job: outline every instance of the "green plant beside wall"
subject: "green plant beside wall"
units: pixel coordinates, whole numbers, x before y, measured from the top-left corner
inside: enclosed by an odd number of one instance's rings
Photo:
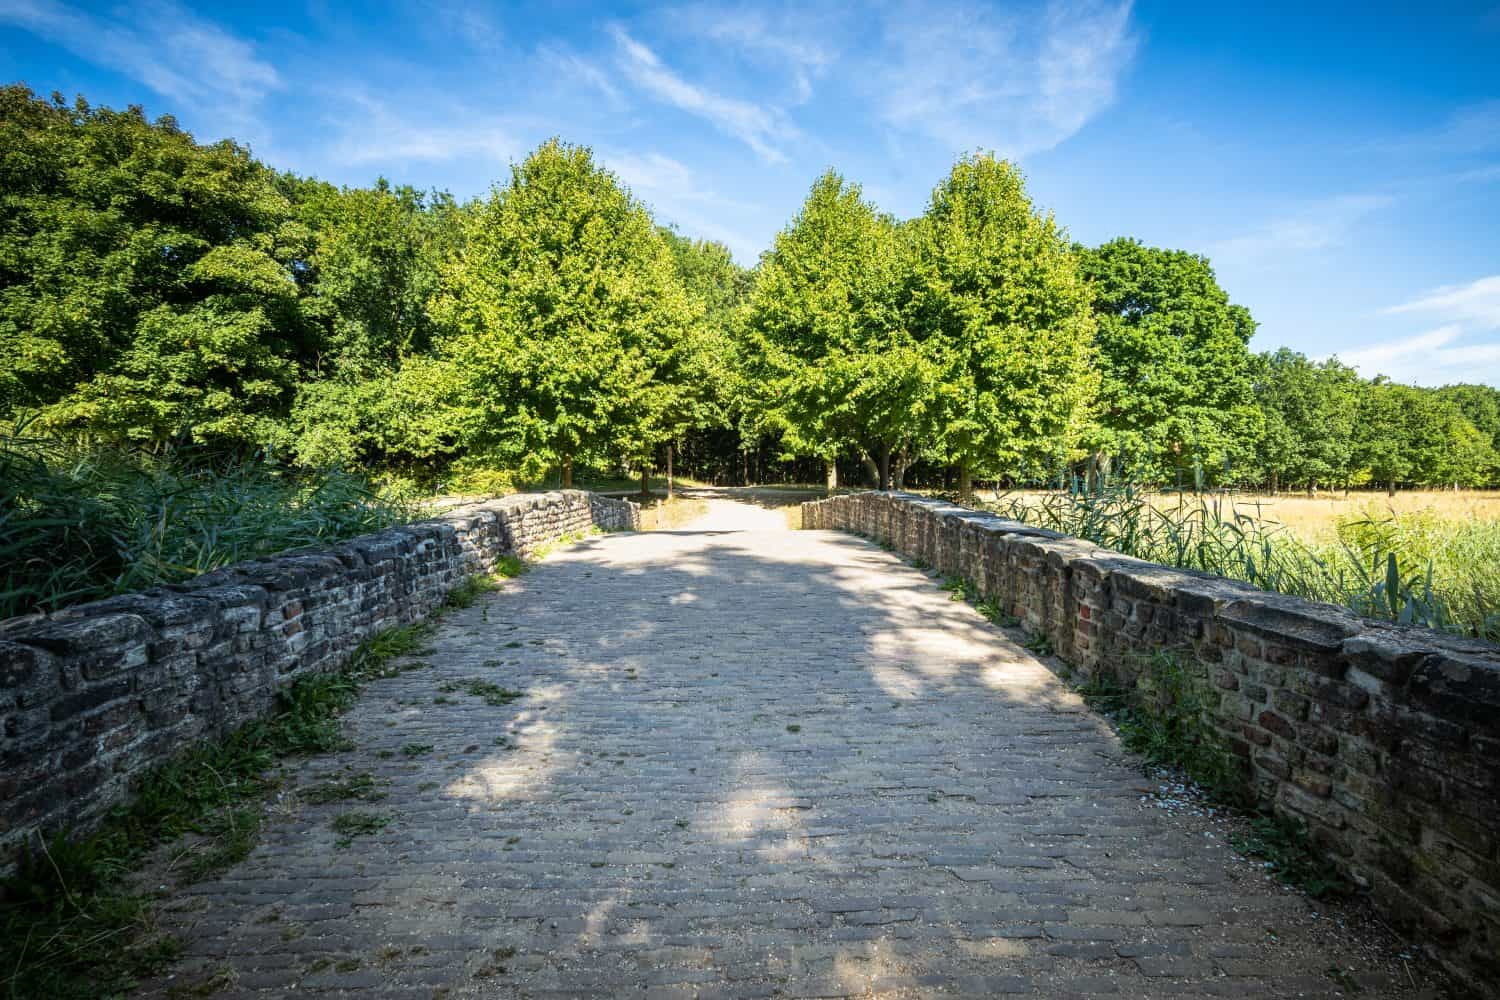
[[[1098,671],[1077,689],[1092,708],[1112,721],[1126,749],[1144,756],[1146,765],[1178,769],[1194,781],[1217,804],[1249,816],[1249,831],[1232,839],[1232,846],[1245,855],[1262,860],[1270,873],[1316,898],[1349,891],[1349,883],[1312,843],[1302,823],[1257,806],[1245,765],[1205,721],[1210,710],[1203,697],[1207,679],[1191,669],[1192,657],[1168,651],[1126,657],[1119,674],[1132,680],[1127,687],[1118,677]]]
[[[1350,885],[1333,863],[1313,845],[1302,822],[1258,807],[1247,774],[1247,768],[1206,721],[1211,716],[1207,677],[1190,652],[1160,651],[1125,656],[1114,674],[1099,668],[1076,690],[1093,709],[1112,721],[1126,749],[1143,756],[1146,765],[1181,770],[1217,804],[1249,816],[1249,831],[1235,838],[1231,845],[1246,856],[1262,860],[1270,873],[1316,898],[1349,891]],[[979,587],[972,581],[954,577],[942,584],[953,600],[973,601],[975,609],[994,625],[1009,628],[1019,626],[1021,620],[1005,612],[995,598],[977,598]],[[1039,656],[1051,656],[1055,651],[1050,635],[1040,632],[1028,637],[1023,647]]]

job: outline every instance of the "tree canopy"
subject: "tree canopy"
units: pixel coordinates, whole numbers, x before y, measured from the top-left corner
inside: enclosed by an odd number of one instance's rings
[[[299,221],[275,174],[231,141],[199,146],[168,117],[149,123],[137,108],[121,111],[37,100],[21,86],[0,89],[0,350],[8,361],[0,375],[0,407],[38,409],[46,425],[124,443],[152,444],[172,439],[243,447],[275,436],[265,413],[286,406],[315,344],[304,309],[307,289],[294,278],[294,268],[309,252],[309,232]]]
[[[968,494],[970,469],[988,476],[1018,476],[1029,470],[1056,468],[1073,458],[1099,384],[1093,365],[1095,323],[1090,311],[1090,291],[1080,271],[1078,259],[1053,219],[1035,212],[1016,167],[986,154],[962,158],[934,192],[925,215],[914,223],[915,261],[910,277],[912,322],[936,360],[939,382],[934,453],[960,466],[960,494]]]
[[[557,464],[568,481],[574,460],[621,454],[640,460],[693,422],[698,386],[680,377],[692,367],[702,328],[703,307],[686,295],[671,251],[648,215],[610,173],[595,164],[590,150],[551,140],[513,168],[511,180],[466,217],[462,250],[445,270],[438,296],[438,313],[453,332],[439,352],[461,384],[461,433],[468,446],[531,474]]]
[[[123,449],[197,448],[205,455],[260,452],[287,466],[338,467],[442,489],[474,473],[532,482],[581,466],[605,476],[650,469],[674,449],[686,473],[721,480],[873,470],[872,481],[969,487],[971,475],[1016,484],[1123,473],[1151,483],[1296,488],[1494,484],[1500,477],[1500,390],[1480,385],[1409,387],[1285,349],[1252,354],[1250,312],[1232,302],[1203,255],[1118,238],[1098,247],[1072,246],[1055,219],[1033,206],[1017,168],[984,152],[959,158],[917,219],[895,220],[867,199],[859,185],[829,170],[754,268],[741,267],[724,246],[666,230],[586,148],[551,139],[524,159],[486,196],[468,202],[383,181],[352,188],[276,171],[233,142],[199,143],[172,119],[41,97],[19,85],[0,88],[0,404],[0,417],[59,435]]]
[[[888,483],[890,454],[902,441],[918,435],[931,426],[935,371],[930,354],[902,321],[901,286],[908,239],[899,226],[862,197],[861,189],[830,170],[815,182],[801,211],[779,235],[757,270],[744,321],[756,364],[758,406],[768,427],[777,431],[790,451],[831,460],[844,450],[860,450],[881,462],[881,483]]]
[[[1097,415],[1090,442],[1097,456],[1116,456],[1139,474],[1162,480],[1188,468],[1201,477],[1203,470],[1245,464],[1262,423],[1253,394],[1253,360],[1247,346],[1255,328],[1247,310],[1231,304],[1204,256],[1149,247],[1133,239],[1119,238],[1094,249],[1080,248],[1081,267],[1092,286],[1101,379]]]

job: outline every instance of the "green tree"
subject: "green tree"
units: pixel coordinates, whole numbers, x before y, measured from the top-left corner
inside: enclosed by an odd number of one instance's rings
[[[862,198],[860,189],[830,170],[815,182],[801,210],[762,258],[747,310],[747,333],[755,364],[757,407],[765,428],[778,432],[789,454],[814,456],[832,464],[842,452],[858,449],[878,459],[880,488],[890,487],[892,453],[903,443],[918,439],[931,422],[936,370],[932,358],[905,326],[900,303],[908,252],[898,226]]]
[[[1381,375],[1368,384],[1361,396],[1354,446],[1354,461],[1374,483],[1384,485],[1391,495],[1402,484],[1422,481],[1435,462],[1437,430],[1433,423],[1429,409],[1423,406],[1418,392],[1413,387],[1391,382]]]
[[[1494,482],[1497,458],[1490,436],[1478,427],[1452,402],[1439,396],[1434,399],[1444,428],[1445,454],[1439,475],[1433,482],[1445,485],[1451,483],[1456,490],[1459,486],[1474,487],[1487,485]]]
[[[689,239],[664,226],[660,232],[672,254],[676,274],[688,296],[702,309],[703,321],[685,359],[683,380],[699,390],[685,399],[691,409],[684,431],[702,431],[714,428],[742,428],[747,426],[751,402],[744,374],[747,366],[743,332],[743,305],[753,284],[750,272],[735,263],[728,248],[717,242]],[[674,440],[667,444],[669,489]]]
[[[1334,359],[1314,363],[1303,355],[1285,348],[1256,358],[1255,395],[1264,416],[1265,430],[1257,445],[1259,472],[1274,493],[1283,486],[1347,483],[1354,466],[1354,425],[1358,415],[1361,383],[1354,370]]]
[[[1500,390],[1486,385],[1457,384],[1442,387],[1436,391],[1438,396],[1456,408],[1478,433],[1480,439],[1471,441],[1465,446],[1471,455],[1468,461],[1469,471],[1462,481],[1475,485],[1493,484],[1500,475]],[[1488,451],[1481,447],[1481,443],[1488,444]]]
[[[434,403],[451,399],[456,386],[443,384],[441,368],[431,362],[441,331],[428,306],[439,285],[443,262],[459,250],[463,211],[445,192],[427,197],[407,187],[393,188],[381,179],[373,189],[341,189],[319,182],[283,178],[297,204],[298,215],[313,234],[313,249],[298,278],[308,287],[307,312],[320,329],[320,348],[307,381],[299,388],[290,418],[292,449],[301,463],[316,466],[339,464],[369,468],[398,468],[412,476],[433,472],[433,460],[451,458],[458,444],[457,429],[445,420],[453,408]]]
[[[247,446],[274,440],[304,362],[314,352],[314,334],[303,313],[303,290],[292,276],[308,251],[308,231],[297,223],[274,174],[232,141],[200,146],[168,116],[149,123],[138,107],[122,111],[38,99],[22,85],[0,88],[0,351],[8,359],[0,378],[0,410],[38,409],[51,427],[80,430],[106,440],[152,444],[172,439]]]
[[[438,318],[454,330],[441,353],[463,384],[464,407],[456,416],[463,444],[531,475],[560,465],[565,485],[570,485],[574,461],[621,455],[645,462],[660,443],[672,439],[692,416],[687,398],[699,389],[684,380],[701,316],[677,280],[671,253],[647,214],[610,173],[597,166],[589,149],[551,140],[513,168],[510,183],[496,191],[466,219],[463,250],[446,270],[436,306]]]
[[[1094,249],[1081,249],[1082,267],[1092,286],[1101,379],[1097,425],[1092,435],[1096,464],[1110,455],[1123,456],[1135,474],[1161,479],[1191,470],[1195,482],[1222,478],[1221,470],[1247,465],[1262,423],[1253,398],[1252,357],[1247,347],[1255,326],[1247,310],[1230,303],[1206,258],[1186,252],[1149,247],[1133,239],[1119,238]]]
[[[1056,468],[1074,456],[1098,382],[1092,366],[1095,323],[1090,310],[1090,292],[1063,232],[1052,218],[1038,213],[1025,193],[1021,173],[1012,165],[984,153],[960,159],[934,192],[925,214],[914,226],[915,260],[909,277],[911,325],[927,343],[940,368],[939,431],[934,450],[958,466],[960,495],[969,495],[971,473],[1017,476],[1027,467]]]
[[[381,177],[372,188],[338,188],[322,182],[285,178],[282,182],[291,189],[299,218],[314,235],[312,253],[299,277],[316,295],[315,317],[327,326],[319,359],[321,370],[368,365],[387,368],[409,354],[430,352],[437,330],[427,305],[438,288],[443,261],[457,251],[461,233],[461,211],[450,195],[438,191],[429,197],[407,186],[393,187]]]

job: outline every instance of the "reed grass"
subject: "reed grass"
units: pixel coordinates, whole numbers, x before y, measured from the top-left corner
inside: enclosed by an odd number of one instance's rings
[[[186,579],[249,558],[342,540],[413,519],[421,512],[412,500],[378,494],[365,479],[336,470],[301,475],[266,461],[170,451],[154,454],[74,445],[15,432],[0,436],[0,619]]]
[[[1079,537],[1125,554],[1176,567],[1196,569],[1247,582],[1263,589],[1341,605],[1360,615],[1490,639],[1500,639],[1500,522],[1450,520],[1422,513],[1380,514],[1368,510],[1347,516],[1337,524],[1337,541],[1324,544],[1307,542],[1256,508],[1213,495],[1183,495],[1175,506],[1128,484],[1099,490],[1001,496],[987,507],[1005,517]]]

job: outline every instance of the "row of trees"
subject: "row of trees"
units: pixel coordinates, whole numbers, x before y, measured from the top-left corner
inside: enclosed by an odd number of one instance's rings
[[[1035,211],[1013,166],[981,154],[959,160],[918,219],[896,221],[832,171],[817,179],[805,204],[752,271],[737,267],[724,247],[664,231],[587,149],[551,140],[513,168],[508,182],[471,203],[388,185],[346,189],[272,170],[230,141],[200,146],[170,120],[40,98],[19,85],[0,90],[0,403],[0,413],[38,422],[56,434],[146,448],[186,444],[213,450],[263,450],[288,464],[349,467],[439,485],[498,472],[526,481],[583,468],[648,468],[678,456],[679,469],[711,479],[744,477],[769,457],[796,459],[795,474],[860,474],[880,483],[942,480],[966,492],[973,476],[1015,482],[1124,475],[1186,485],[1318,486],[1493,483],[1500,475],[1500,393],[1481,385],[1428,390],[1361,377],[1337,361],[1315,362],[1291,351],[1251,354],[1252,317],[1228,300],[1204,257],[1119,239],[1094,249],[1073,245],[1052,218]]]

